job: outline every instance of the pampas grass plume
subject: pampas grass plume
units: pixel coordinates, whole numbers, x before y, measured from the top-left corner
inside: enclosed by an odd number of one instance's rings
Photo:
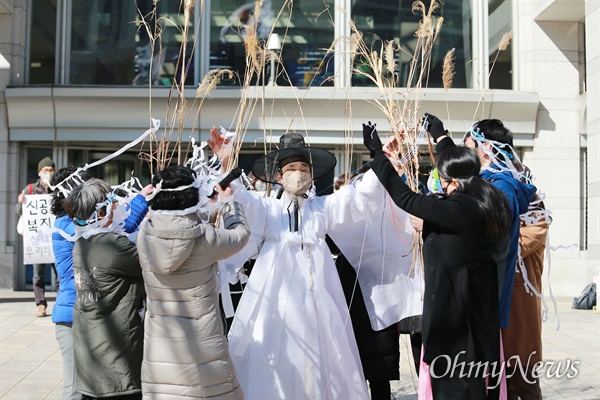
[[[454,62],[455,48],[448,51],[443,61],[443,71],[442,76],[444,89],[447,90],[452,87],[453,79],[455,73],[454,66]]]
[[[393,40],[391,40],[386,43],[385,51],[386,65],[387,69],[391,72],[395,71],[397,66],[395,58],[394,45],[394,44]]]
[[[505,33],[501,39],[498,49],[500,51],[505,51],[510,43],[510,39],[511,40],[513,36],[513,32],[511,31],[506,33]]]
[[[223,75],[227,74],[230,79],[233,77],[233,72],[229,70],[225,69],[215,69],[209,71],[204,77],[196,92],[196,98],[203,98],[210,94],[222,80]]]
[[[436,34],[439,33],[443,25],[444,19],[443,17],[439,17],[436,25],[435,32]]]

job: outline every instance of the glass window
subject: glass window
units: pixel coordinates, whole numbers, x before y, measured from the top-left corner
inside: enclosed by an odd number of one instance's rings
[[[413,14],[412,7],[414,0],[382,0],[378,2],[373,2],[369,0],[352,0],[352,11],[351,16],[358,30],[363,32],[366,45],[380,53],[381,41],[387,42],[391,40],[400,45],[404,51],[396,52],[397,71],[399,75],[398,84],[401,88],[408,86],[408,81],[410,66],[417,42],[415,35],[422,16]],[[422,83],[428,87],[443,87],[442,74],[443,59],[450,49],[455,48],[455,58],[453,88],[465,88],[472,87],[471,71],[472,49],[472,25],[471,4],[470,0],[445,1],[434,13],[434,17],[443,16],[444,20],[442,28],[434,46],[431,56],[428,81]],[[352,80],[354,86],[371,86],[375,84],[360,74],[354,73]],[[357,57],[354,68],[370,70],[364,61]],[[411,82],[410,86],[414,86],[415,82]],[[434,23],[438,22],[435,17]]]
[[[512,89],[512,40],[503,50],[499,48],[504,35],[512,30],[512,1],[500,0],[488,0],[489,30],[489,72],[490,70],[489,85],[489,89]]]
[[[33,0],[31,3],[30,26],[29,80],[29,84],[53,84],[55,80],[56,23],[57,17],[57,4],[56,0]]]
[[[130,179],[133,172],[143,185],[150,183],[151,179],[149,167],[147,163],[139,158],[137,153],[133,152],[126,152],[102,164],[94,167],[89,170],[94,177],[101,179],[112,185],[118,185]],[[89,151],[89,162],[90,164],[103,158],[109,155],[109,152],[93,151]]]
[[[77,165],[83,165],[87,159],[87,152],[86,150],[74,149],[69,149],[68,152],[68,164]]]
[[[262,46],[265,45],[271,32],[278,34],[281,46],[279,51],[281,62],[274,65],[273,72],[270,62],[265,66],[264,77],[258,77],[252,83],[268,83],[274,73],[276,85],[306,87],[333,84],[334,65],[333,54],[326,55],[334,39],[334,0],[295,0],[284,7],[284,0],[266,0],[261,11],[257,27],[257,36]],[[247,3],[239,0],[211,0],[210,68],[228,68],[236,73],[237,77],[222,84],[239,85],[244,80],[246,67],[244,42],[245,26],[252,22],[255,2],[251,1]]]
[[[580,191],[581,195],[580,202],[580,218],[581,222],[580,227],[580,250],[584,251],[589,249],[589,216],[590,212],[589,207],[589,186],[588,163],[588,155],[587,148],[581,148],[580,165]]]
[[[37,181],[39,178],[38,168],[38,164],[43,158],[48,157],[52,158],[53,154],[52,148],[39,148],[27,147],[27,156],[26,179],[26,184],[38,182]],[[22,186],[25,187],[25,185]]]
[[[148,85],[150,78],[150,67],[152,59],[152,82],[156,85],[172,85],[174,75],[180,76],[182,67],[178,62],[183,35],[180,28],[183,24],[183,12],[179,12],[180,2],[157,2],[156,14],[152,13],[154,6],[154,0],[121,1],[109,0],[73,0],[72,4],[71,17],[71,35],[69,84],[114,85]],[[187,71],[186,85],[192,85],[194,79],[192,54],[194,37],[194,30],[192,25],[187,38],[187,56],[184,63]],[[140,20],[140,13],[145,16],[145,21],[151,26],[151,32],[160,32],[160,42],[156,42],[153,55],[147,30],[134,21]],[[159,27],[155,29],[155,19]]]

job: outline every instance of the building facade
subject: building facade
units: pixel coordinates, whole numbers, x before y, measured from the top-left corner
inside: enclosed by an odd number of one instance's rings
[[[420,17],[413,13],[412,0],[373,3],[362,0],[295,0],[292,8],[282,0],[266,0],[259,15],[254,12],[254,2],[211,0],[192,4],[189,32],[180,29],[186,17],[178,1],[159,1],[154,14],[151,0],[124,1],[102,0],[0,0],[0,287],[25,289],[29,277],[21,262],[21,237],[17,234],[14,207],[19,191],[37,177],[37,161],[51,155],[59,168],[70,163],[93,163],[132,141],[149,127],[151,116],[178,127],[185,145],[191,135],[197,140],[206,139],[211,126],[244,126],[244,143],[238,164],[247,169],[269,143],[290,129],[308,134],[311,145],[330,149],[338,158],[336,170],[327,179],[358,166],[369,157],[362,149],[361,122],[374,120],[382,130],[388,124],[381,111],[371,102],[381,94],[358,70],[359,61],[353,59],[350,38],[353,24],[373,47],[380,45],[376,38],[393,41],[407,51],[398,55],[399,94],[410,81],[411,54]],[[476,118],[499,118],[514,132],[516,149],[536,175],[536,184],[546,195],[545,205],[554,212],[549,244],[557,249],[552,254],[550,281],[555,295],[577,295],[597,271],[600,252],[600,144],[600,2],[593,0],[448,0],[436,13],[445,19],[434,49],[426,87],[419,91],[420,111],[439,115],[458,141]],[[280,58],[265,66],[264,74],[248,79],[243,41],[246,25],[256,17],[257,37],[266,42],[271,33],[278,33],[281,43],[270,46]],[[129,178],[132,171],[147,184],[151,170],[137,154],[148,147],[136,147],[91,172],[115,185]],[[203,101],[194,97],[206,73],[219,67],[234,71]],[[441,77],[442,59],[449,49],[455,48],[455,75],[452,87],[445,91]],[[184,82],[186,103],[177,120],[172,89],[173,81]],[[503,34],[512,30],[514,37],[506,51],[497,49]],[[242,113],[242,97],[255,111]]]

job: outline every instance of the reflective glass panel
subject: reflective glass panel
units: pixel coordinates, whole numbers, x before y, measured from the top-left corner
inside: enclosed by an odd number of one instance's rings
[[[504,50],[499,49],[503,36],[508,32],[512,31],[512,1],[500,0],[488,0],[489,28],[489,66],[490,70],[489,85],[490,89],[512,89],[512,44],[512,39]]]
[[[272,48],[280,54],[281,62],[273,63],[267,62],[263,76],[258,77],[252,83],[260,83],[269,84],[274,80],[277,85],[303,87],[325,85],[332,85],[334,71],[333,54],[327,55],[327,49],[331,46],[334,39],[334,24],[333,20],[334,0],[296,0],[287,4],[282,0],[266,0],[260,13],[257,28],[257,36],[261,45],[265,45],[271,32],[278,34],[279,43],[271,42]],[[254,15],[255,1],[245,2],[237,0],[211,0],[210,68],[227,68],[232,70],[238,75],[224,84],[237,85],[244,81],[246,67],[244,41],[246,33],[245,25],[250,24]]]
[[[138,178],[143,185],[151,182],[150,170],[148,164],[140,159],[137,153],[133,152],[126,152],[102,164],[94,167],[90,169],[90,173],[95,177],[103,180],[112,185],[118,185],[130,179],[132,172],[134,176]],[[89,163],[97,161],[109,155],[109,152],[89,151]]]
[[[186,60],[180,64],[180,47],[184,39],[181,30],[184,21],[179,1],[157,1],[157,8],[154,14],[154,0],[121,1],[113,0],[74,0],[72,4],[71,21],[69,84],[112,85],[147,85],[151,79],[154,85],[172,85],[174,75],[180,78],[183,63],[187,76],[185,84],[193,85],[193,61],[191,57],[194,37],[192,14],[190,31],[187,38],[188,46]],[[153,37],[160,31],[160,41],[157,39],[153,52],[148,31]],[[149,27],[140,26],[141,14]]]
[[[57,0],[33,0],[31,3],[31,19],[29,65],[29,84],[53,84],[55,81],[55,66],[56,34],[57,6]]]
[[[397,71],[399,75],[398,86],[406,88],[408,82],[412,57],[415,52],[417,40],[415,33],[419,27],[421,16],[413,14],[412,7],[414,0],[382,0],[375,2],[368,0],[352,0],[352,19],[355,23],[358,30],[363,32],[365,43],[374,50],[380,51],[382,40],[386,42],[393,39],[396,44],[401,44],[403,51],[397,52]],[[450,49],[455,48],[455,54],[453,88],[468,88],[473,87],[471,62],[472,58],[472,25],[471,4],[470,0],[453,0],[444,2],[434,14],[434,25],[440,15],[444,18],[443,26],[433,48],[427,82],[422,82],[425,87],[443,87],[442,74],[443,59]],[[373,82],[354,72],[352,80],[352,84],[356,86],[374,86]],[[368,72],[370,68],[357,56],[354,67],[363,69]],[[409,86],[415,86],[414,80]]]

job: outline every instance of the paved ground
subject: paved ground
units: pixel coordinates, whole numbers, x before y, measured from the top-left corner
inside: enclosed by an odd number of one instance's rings
[[[0,398],[20,400],[60,399],[62,391],[62,362],[60,352],[54,336],[54,326],[49,318],[36,318],[32,292],[16,292],[0,289]],[[570,308],[570,299],[558,299],[558,316],[560,320],[560,330],[556,331],[557,319],[552,310],[543,331],[544,359],[556,363],[546,371],[554,376],[542,378],[542,389],[545,399],[600,399],[600,315],[590,311],[574,310]],[[401,380],[392,382],[394,399],[416,400],[416,388],[417,378],[408,356],[410,352],[408,336],[401,335]],[[577,372],[576,377],[570,378],[565,374],[560,379],[555,376],[558,367],[559,374]],[[54,300],[54,293],[50,293],[50,299]],[[50,312],[54,302],[49,302]]]

